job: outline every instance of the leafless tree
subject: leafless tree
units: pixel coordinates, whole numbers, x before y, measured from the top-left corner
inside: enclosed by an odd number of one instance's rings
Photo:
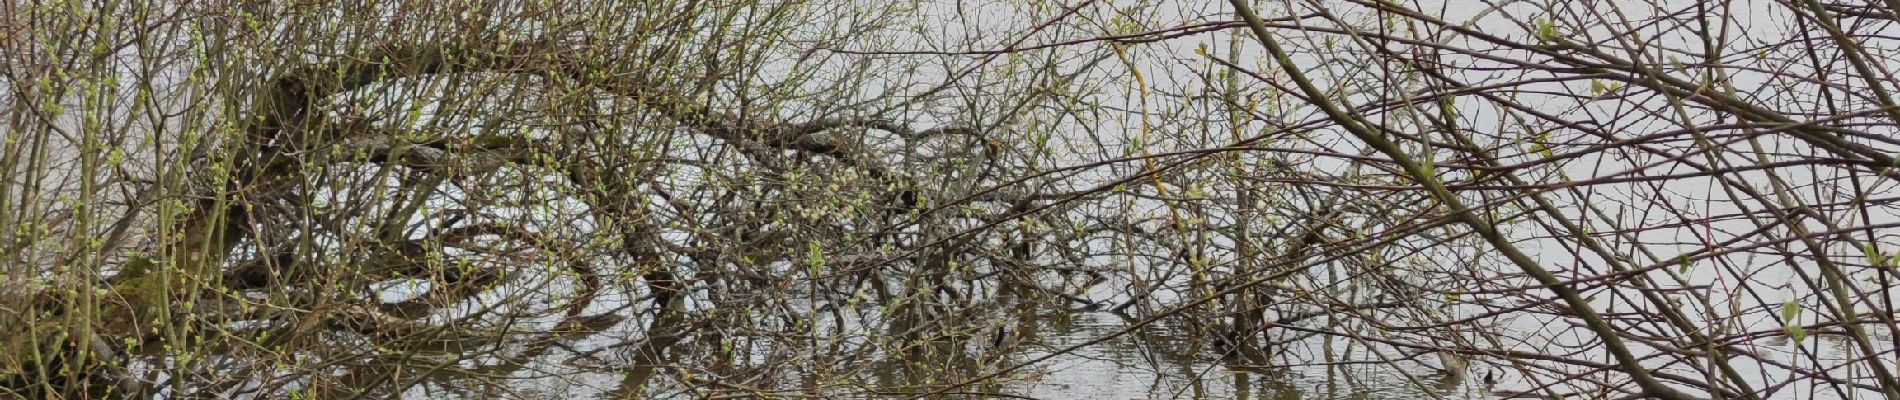
[[[1890,0],[1401,2],[1393,0],[946,2],[671,0],[94,2],[6,2],[0,18],[0,130],[0,395],[33,398],[399,397],[441,392],[468,398],[534,398],[567,392],[605,397],[1020,397],[1052,360],[1132,339],[1172,363],[1260,374],[1369,365],[1417,395],[1493,394],[1601,398],[1900,398],[1894,199],[1900,106],[1892,97],[1900,4]],[[1117,320],[1112,328],[1076,339],[1075,319]]]

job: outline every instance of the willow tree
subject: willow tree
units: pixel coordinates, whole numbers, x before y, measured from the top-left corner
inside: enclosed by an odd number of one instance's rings
[[[1092,2],[379,1],[8,4],[0,27],[0,83],[6,140],[1,146],[0,394],[28,397],[392,397],[445,389],[465,397],[533,397],[551,389],[608,396],[1011,395],[1049,361],[1124,338],[1169,333],[1146,351],[1190,366],[1242,371],[1378,366],[1375,377],[1429,394],[1480,386],[1547,395],[1756,398],[1896,392],[1891,221],[1895,106],[1890,96],[1893,8],[1873,3],[1658,2],[1429,4],[1376,1]],[[1061,331],[1079,316],[1116,318],[1116,328],[1078,341]]]
[[[874,17],[902,12],[897,6],[691,2],[128,4],[14,7],[8,34],[7,225],[18,227],[8,245],[5,378],[14,394],[119,395],[130,393],[284,394],[367,389],[381,393],[408,385],[441,360],[409,358],[427,349],[508,349],[501,365],[533,359],[554,343],[616,327],[649,368],[694,335],[718,349],[716,336],[816,329],[818,316],[796,311],[817,302],[847,302],[835,295],[862,287],[909,304],[887,305],[893,337],[928,338],[947,328],[921,324],[947,312],[948,263],[988,252],[993,242],[945,233],[1034,201],[1029,190],[985,190],[1022,175],[1022,156],[996,144],[1015,140],[1007,109],[1043,101],[1034,95],[996,95],[973,104],[941,92],[969,87],[960,81],[925,89],[904,78],[930,65],[843,58],[822,49],[891,31]]]

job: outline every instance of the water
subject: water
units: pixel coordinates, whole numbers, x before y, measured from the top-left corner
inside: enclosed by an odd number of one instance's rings
[[[506,266],[512,283],[416,320],[481,339],[384,338],[325,331],[286,343],[235,334],[189,367],[212,393],[269,398],[293,393],[342,398],[372,387],[413,398],[582,398],[746,396],[887,397],[940,392],[966,397],[1358,399],[1483,398],[1546,386],[1585,397],[1617,397],[1599,390],[1626,376],[1592,372],[1610,360],[1600,343],[1517,269],[1458,229],[1398,232],[1440,212],[1401,179],[1369,167],[1358,142],[1332,129],[1277,136],[1266,149],[1185,167],[1151,183],[990,230],[952,262],[907,261],[877,268],[878,297],[847,273],[819,269],[849,256],[882,257],[855,237],[891,224],[839,203],[888,194],[818,159],[781,177],[723,154],[723,138],[659,134],[581,145],[572,151],[642,159],[664,144],[687,161],[664,169],[616,200],[596,203],[548,170],[575,165],[513,165],[442,188],[415,190],[435,210],[467,207],[469,218],[526,226],[540,237],[469,258]],[[1726,360],[1749,385],[1772,398],[1872,398],[1874,391],[1800,376],[1815,369],[1863,385],[1870,381],[1859,351],[1825,325],[1801,342],[1779,337],[1796,325],[1832,323],[1805,277],[1818,269],[1809,250],[1848,264],[1860,314],[1893,294],[1853,244],[1834,236],[1812,249],[1787,244],[1793,233],[1734,215],[1774,208],[1727,190],[1778,191],[1771,178],[1793,182],[1795,202],[1817,206],[1822,217],[1799,223],[1812,232],[1865,223],[1867,241],[1894,248],[1893,180],[1846,176],[1844,166],[1783,168],[1547,190],[1558,211],[1499,226],[1540,265],[1576,280],[1607,273],[1606,264],[1665,266],[1646,274],[1681,313],[1686,329],[1657,322],[1654,303],[1631,285],[1582,288],[1591,305],[1610,315],[1647,368],[1701,380],[1707,358],[1659,355],[1685,329],[1725,337],[1743,355]],[[1197,95],[1228,91],[1264,99],[1260,119],[1286,125],[1318,119],[1267,83],[1219,84],[1199,45],[1250,63],[1263,58],[1244,32],[1236,29],[1124,47],[1090,44],[1052,50],[1047,71],[1018,71],[1036,54],[1012,55],[968,81],[995,80],[1003,89],[972,86],[972,103],[1036,103],[1046,72],[1074,73],[1074,83],[1046,86],[1069,97],[1046,109],[992,119],[991,106],[916,106],[884,90],[915,94],[971,62],[961,57],[862,57],[818,51],[801,41],[762,47],[758,81],[793,81],[810,69],[825,77],[783,84],[815,95],[757,115],[796,121],[838,106],[952,109],[893,113],[922,129],[970,119],[993,127],[1014,146],[1001,176],[972,173],[961,142],[865,141],[865,147],[891,151],[870,157],[929,177],[915,184],[955,197],[997,186],[1054,193],[1087,189],[1152,168],[1153,163],[1119,162],[1026,183],[1003,183],[1021,174],[1119,157],[1222,146],[1269,123],[1227,121],[1231,109]],[[1122,14],[1121,4],[1094,8],[1055,29],[1014,37],[1056,10],[1046,5],[938,3],[917,6],[915,32],[897,29],[842,44],[892,49],[966,35],[946,48],[986,49],[1227,19],[1225,2],[1188,0]],[[406,77],[355,92],[386,94],[381,99],[328,99],[370,115],[410,115],[395,126],[487,133],[467,116],[537,115],[580,106],[637,109],[621,96],[501,84],[467,102],[445,100],[456,77]],[[324,188],[283,212],[280,236],[305,238],[306,261],[357,262],[354,238],[381,222],[359,217],[296,225],[335,212],[394,216],[382,192],[411,189],[361,160],[327,159]],[[1528,2],[1489,7],[1470,2],[1430,2],[1419,7],[1494,33],[1519,37],[1543,14],[1599,23],[1566,32],[1582,40],[1619,32],[1615,19],[1650,20],[1635,30],[1658,46],[1699,47],[1689,29],[1661,16],[1699,3]],[[1607,138],[1563,130],[1541,140],[1571,149],[1712,122],[1717,114],[1697,111],[1676,122],[1664,97],[1580,98],[1593,81],[1527,83],[1496,91],[1555,116],[1607,127]],[[1797,49],[1757,54],[1750,46],[1795,41],[1786,11],[1766,2],[1740,2],[1736,38],[1720,51],[1757,58],[1728,82],[1765,107],[1805,110],[1818,93]],[[1218,341],[1236,305],[1177,308],[1235,281],[1220,276],[1282,272],[1264,318],[1319,312],[1318,317],[1256,335],[1277,343],[1249,362],[1223,360]],[[1355,63],[1367,50],[1327,52],[1342,35],[1286,30],[1298,64],[1360,104],[1423,88],[1413,76],[1374,76]],[[1622,146],[1523,172],[1536,184],[1683,173],[1673,157],[1691,150],[1686,134],[1639,151]],[[1524,116],[1473,95],[1455,100],[1469,129],[1509,163],[1537,158],[1508,116]],[[311,308],[290,299],[264,308],[282,311],[221,326],[246,333],[334,317],[329,308],[360,299],[326,299]],[[1756,140],[1770,155],[1735,149],[1708,158],[1731,165],[1814,159],[1813,149],[1783,134]],[[705,232],[751,224],[719,220],[750,206],[770,207],[789,220],[741,228],[792,232],[766,245]],[[617,259],[622,231],[604,215],[651,226],[666,258],[633,262]],[[196,79],[187,57],[161,63],[188,73],[116,81],[128,95],[144,83],[185,93],[226,91]],[[1471,85],[1527,79],[1510,63],[1453,54],[1444,59],[1475,69],[1454,75]],[[654,310],[653,269],[671,269],[694,284],[674,307],[690,319]],[[172,133],[229,124],[211,107],[186,113],[147,110]],[[1319,249],[1307,254],[1287,233],[1331,210],[1342,210]],[[594,139],[650,128],[645,118],[589,120],[577,136]],[[304,14],[255,33],[288,35],[305,28],[388,33],[377,24],[304,24]],[[986,217],[944,212],[905,232],[974,230]],[[1023,265],[994,260],[1026,236],[1051,241],[1016,262],[1050,268],[1017,275]],[[581,285],[568,273],[609,280],[587,306],[563,310]],[[367,290],[385,304],[410,299],[434,285],[382,285]],[[1445,42],[1501,59],[1542,58],[1450,36]],[[741,97],[739,84],[704,89],[734,109],[774,102]],[[1012,293],[1004,278],[1031,281],[1073,299]],[[1874,330],[1872,362],[1893,362],[1893,333]],[[831,17],[811,16],[784,30],[825,38]],[[139,366],[163,382],[178,359],[157,353]],[[75,161],[37,173],[54,182],[87,176]],[[1077,221],[1102,224],[1093,236],[1052,240]],[[1895,135],[1891,121],[1846,126],[1879,139]],[[355,50],[347,34],[317,31],[304,38]],[[1586,251],[1567,237],[1587,234],[1606,245],[1606,255]],[[1528,191],[1472,189],[1468,201],[1522,195]],[[1106,282],[1086,282],[1061,268],[1106,270]],[[173,36],[179,54],[197,54],[196,33]],[[1379,16],[1359,9],[1339,24],[1375,26]],[[1374,249],[1343,251],[1387,233],[1404,237]],[[433,230],[447,218],[418,214],[402,222]],[[1456,357],[1429,347],[1523,354]],[[132,151],[134,160],[157,160],[167,149],[154,145]],[[1890,25],[1863,29],[1875,46],[1897,29]],[[612,212],[594,208],[647,201],[652,210]],[[523,137],[554,140],[574,132],[541,128]],[[1263,242],[1244,258],[1237,231]],[[70,191],[9,184],[7,194]],[[1337,309],[1381,302],[1405,302],[1397,309]],[[83,118],[70,113],[49,124],[76,129]],[[1557,219],[1583,224],[1580,233],[1548,227]],[[524,16],[522,31],[542,29],[546,21]],[[1486,210],[1508,215],[1524,205],[1502,203]],[[1724,252],[1673,266],[1704,248]],[[986,202],[978,210],[1002,216],[1007,206]],[[608,26],[626,13],[591,15]],[[591,172],[619,179],[617,165]],[[776,18],[747,15],[739,26]],[[1127,315],[1103,311],[1128,301]],[[809,53],[834,58],[803,65]],[[646,189],[686,195],[660,199]],[[1438,324],[1424,334],[1402,328]],[[411,11],[390,2],[389,15]]]

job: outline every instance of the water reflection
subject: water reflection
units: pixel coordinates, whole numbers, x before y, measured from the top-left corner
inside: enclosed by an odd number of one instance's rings
[[[503,359],[475,362],[479,354],[465,354],[462,362],[449,362],[420,384],[404,392],[407,398],[692,398],[778,394],[790,397],[908,397],[937,393],[929,398],[1148,399],[1371,399],[1480,398],[1484,396],[1462,377],[1443,373],[1418,362],[1376,363],[1363,346],[1355,347],[1318,338],[1279,344],[1272,355],[1277,365],[1262,366],[1225,363],[1205,343],[1164,322],[1103,340],[973,385],[944,389],[1078,345],[1089,343],[1125,330],[1134,320],[1104,312],[1042,312],[1026,315],[986,336],[933,341],[902,350],[901,355],[867,354],[839,360],[787,360],[798,364],[795,373],[772,376],[771,368],[747,368],[717,359],[689,340],[660,355],[616,359],[587,339],[568,343],[545,341],[538,347],[503,352],[490,349],[486,354],[514,354]],[[388,379],[389,370],[370,366],[349,375],[348,381]]]
[[[367,360],[339,376],[311,386],[340,389],[330,394],[349,398],[355,388],[400,386],[404,398],[749,398],[753,397],[860,398],[1213,399],[1419,399],[1538,398],[1575,390],[1517,376],[1504,366],[1437,352],[1409,351],[1344,334],[1318,334],[1319,326],[1280,326],[1269,332],[1260,358],[1222,357],[1204,334],[1196,334],[1193,317],[1164,318],[1133,330],[1143,320],[1107,311],[1079,311],[1003,296],[994,308],[922,318],[914,332],[880,332],[854,319],[812,327],[823,335],[797,337],[798,329],[745,331],[703,330],[661,341],[648,340],[642,332],[651,332],[651,313],[628,318],[593,317],[565,332],[508,347],[493,342],[391,349],[383,361]],[[1793,346],[1772,346],[1731,361],[1746,374],[1769,373],[1749,357],[1801,363]],[[1830,360],[1853,352],[1846,342],[1827,334],[1804,341],[1803,347]],[[1791,385],[1774,397],[1826,397],[1825,388]],[[1331,325],[1326,331],[1351,332],[1353,328]],[[1613,393],[1591,393],[1582,398],[1615,397]],[[699,314],[717,319],[718,312]]]
[[[1196,340],[1166,326],[1156,326],[1094,346],[1080,348],[1076,353],[1051,360],[1043,381],[1019,385],[1020,392],[1035,398],[1140,399],[1145,398],[1196,399],[1370,399],[1477,398],[1476,388],[1466,388],[1462,379],[1442,379],[1436,382],[1436,394],[1412,384],[1386,365],[1359,362],[1307,363],[1296,365],[1253,366],[1225,364],[1207,352],[1195,351]],[[1055,336],[1056,343],[1072,343],[1094,339],[1122,329],[1129,321],[1122,317],[1093,313],[1080,315],[1070,329]],[[1281,350],[1278,359],[1303,359],[1319,348],[1300,340]],[[1432,376],[1436,372],[1420,364],[1406,372],[1416,376]],[[1438,377],[1453,378],[1439,372]]]

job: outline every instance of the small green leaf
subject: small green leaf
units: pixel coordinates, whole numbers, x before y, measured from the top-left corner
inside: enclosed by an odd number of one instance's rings
[[[807,258],[807,263],[815,272],[818,268],[822,268],[826,263],[823,247],[819,242],[814,241],[809,243]]]
[[[1554,42],[1559,39],[1558,32],[1553,21],[1547,18],[1539,18],[1538,23],[1537,34],[1540,39],[1547,42]]]
[[[1789,300],[1782,305],[1781,313],[1784,320],[1784,330],[1792,339],[1796,343],[1798,343],[1806,338],[1807,333],[1797,320],[1801,311],[1800,305],[1793,300]]]

